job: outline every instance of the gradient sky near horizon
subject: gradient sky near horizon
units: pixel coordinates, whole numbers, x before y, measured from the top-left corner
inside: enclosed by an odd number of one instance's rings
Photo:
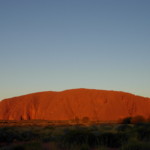
[[[57,91],[76,88],[88,88],[112,90],[124,91],[143,96],[150,97],[150,0],[1,0],[0,3],[0,99],[12,97],[35,92],[52,90]]]

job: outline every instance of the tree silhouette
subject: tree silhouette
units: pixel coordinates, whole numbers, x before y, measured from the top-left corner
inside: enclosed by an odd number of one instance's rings
[[[146,121],[144,117],[139,115],[139,116],[132,117],[131,122],[132,124],[133,122],[133,124],[146,122]]]

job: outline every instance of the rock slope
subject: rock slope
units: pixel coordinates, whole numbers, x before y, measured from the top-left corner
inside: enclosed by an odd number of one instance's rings
[[[147,98],[127,93],[115,91],[98,90],[92,89],[72,89],[74,90],[69,90],[58,92],[51,92],[53,91],[35,93],[21,96],[7,99],[0,101],[0,120],[30,120],[34,119],[51,120],[71,120],[77,118],[81,119],[87,116],[90,120],[111,121],[116,121],[119,119],[124,118],[130,116],[134,116],[141,115],[147,119],[150,115],[150,98]]]

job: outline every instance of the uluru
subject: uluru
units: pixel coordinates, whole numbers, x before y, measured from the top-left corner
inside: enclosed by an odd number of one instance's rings
[[[143,97],[124,92],[116,91],[99,90],[93,89],[72,89],[58,92],[50,91],[34,93],[26,95],[11,98],[0,101],[0,120],[39,120],[37,119],[44,120],[71,120],[77,118],[81,119],[87,116],[91,120],[96,121],[94,120],[105,121],[116,121],[121,118],[137,116],[139,115],[145,117],[143,118],[148,118],[150,115],[150,98]]]

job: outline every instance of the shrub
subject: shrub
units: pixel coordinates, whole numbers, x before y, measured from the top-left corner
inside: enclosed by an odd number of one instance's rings
[[[97,143],[96,137],[97,138],[92,132],[87,129],[81,128],[77,128],[75,129],[69,130],[65,132],[63,136],[61,138],[61,145],[65,147],[71,147],[73,145],[81,145],[86,144],[92,147],[96,145]]]
[[[104,146],[99,146],[95,149],[98,150],[108,150],[108,148]]]
[[[136,129],[137,135],[139,140],[144,141],[150,141],[150,125],[149,124],[147,125],[148,124],[144,124],[140,126]]]
[[[13,147],[12,150],[25,150],[25,147],[22,145],[17,145]]]
[[[99,140],[100,145],[102,145],[113,148],[117,148],[121,146],[123,144],[128,141],[128,137],[129,138],[127,134],[123,133],[117,133],[105,132],[101,134],[100,133]]]
[[[90,148],[88,144],[84,144],[80,146],[80,150],[90,150]]]
[[[131,122],[132,117],[131,119],[131,117],[127,117],[127,118],[122,119],[121,123],[124,124],[130,124]]]
[[[42,150],[42,144],[39,142],[32,142],[24,144],[23,143],[23,147],[26,149],[24,150]]]
[[[17,130],[15,128],[11,127],[2,127],[4,128],[0,128],[0,142],[4,142],[9,143],[13,142],[15,140],[20,138],[20,135],[19,135]]]
[[[122,146],[121,150],[150,150],[150,144],[148,143],[143,143],[136,141],[137,142],[133,142],[127,143],[127,144]]]
[[[132,127],[126,124],[125,124],[118,126],[116,130],[120,132],[124,132],[132,130]]]
[[[132,117],[131,122],[131,123],[135,124],[139,123],[143,123],[146,122],[145,118],[142,116],[134,116],[136,117]]]

